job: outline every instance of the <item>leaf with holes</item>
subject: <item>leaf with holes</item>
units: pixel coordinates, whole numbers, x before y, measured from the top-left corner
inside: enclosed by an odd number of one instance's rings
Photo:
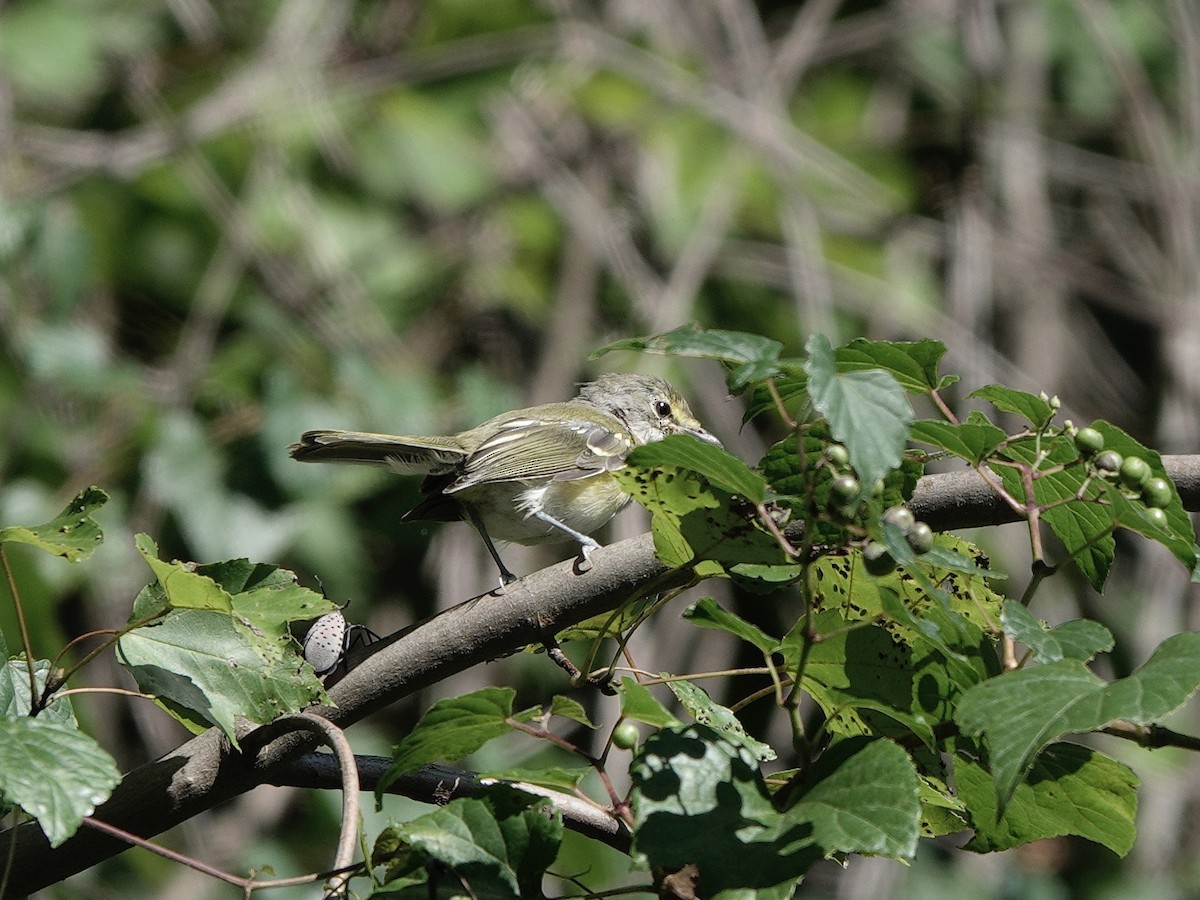
[[[41,526],[10,526],[0,529],[0,543],[13,542],[31,545],[51,554],[63,557],[74,563],[87,558],[99,546],[103,539],[101,529],[92,517],[93,513],[108,501],[109,494],[95,486],[82,490],[58,516]]]

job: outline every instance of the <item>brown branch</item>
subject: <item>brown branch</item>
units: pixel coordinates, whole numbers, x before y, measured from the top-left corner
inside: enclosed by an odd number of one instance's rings
[[[490,781],[472,772],[443,764],[433,764],[404,775],[389,784],[385,792],[432,804],[443,805],[454,799],[480,795]],[[622,852],[629,852],[632,836],[624,823],[609,813],[575,796],[524,782],[505,781],[510,785],[551,800],[562,815],[565,827],[606,844]],[[273,785],[320,789],[336,789],[341,785],[337,762],[327,753],[309,753],[274,769],[267,782]],[[392,763],[388,757],[356,756],[360,783],[363,790],[373,790]]]

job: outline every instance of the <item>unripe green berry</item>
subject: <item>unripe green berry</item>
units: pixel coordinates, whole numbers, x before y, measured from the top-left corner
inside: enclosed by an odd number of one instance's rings
[[[1119,473],[1122,483],[1132,489],[1137,489],[1151,476],[1151,469],[1146,460],[1136,456],[1130,456],[1125,458],[1121,465]]]
[[[883,576],[891,573],[895,568],[895,561],[891,554],[883,544],[872,540],[863,547],[863,555],[864,565],[868,573],[875,576]]]
[[[839,469],[844,469],[848,467],[850,463],[850,459],[848,451],[844,445],[838,444],[831,444],[826,447],[824,452],[827,460],[835,467]]]
[[[617,725],[612,734],[612,743],[620,749],[629,750],[636,748],[640,739],[640,734],[638,728],[632,721],[624,720]]]
[[[1102,474],[1111,475],[1117,473],[1120,469],[1123,463],[1123,459],[1121,455],[1115,451],[1111,450],[1106,450],[1097,454],[1094,460],[1094,465]]]
[[[1154,477],[1147,480],[1142,486],[1142,498],[1146,505],[1151,508],[1160,509],[1170,504],[1173,495],[1169,482],[1161,477]]]
[[[927,553],[934,547],[934,534],[929,525],[924,522],[916,522],[906,535],[906,540],[913,551],[919,555]]]
[[[857,497],[860,491],[860,482],[855,478],[848,475],[843,475],[833,479],[830,486],[832,492],[835,497],[842,501],[848,500]]]
[[[1103,436],[1097,429],[1086,427],[1078,430],[1074,436],[1074,442],[1076,447],[1082,455],[1089,456],[1098,453],[1103,449],[1105,441]]]
[[[893,525],[899,528],[906,534],[911,530],[915,523],[915,518],[912,512],[906,506],[898,505],[890,508],[884,512],[881,518],[884,523]]]
[[[1165,510],[1155,507],[1151,507],[1146,510],[1147,516],[1152,523],[1159,528],[1168,529],[1168,520]]]

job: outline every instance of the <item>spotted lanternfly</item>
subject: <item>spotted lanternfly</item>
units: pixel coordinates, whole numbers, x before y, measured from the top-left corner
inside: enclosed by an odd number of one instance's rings
[[[304,659],[311,665],[318,676],[323,677],[336,669],[355,642],[367,643],[379,637],[363,625],[348,623],[341,610],[336,610],[319,617],[308,630],[302,642]]]

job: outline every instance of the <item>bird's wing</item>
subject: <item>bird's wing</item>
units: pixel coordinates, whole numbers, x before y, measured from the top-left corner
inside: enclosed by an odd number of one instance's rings
[[[297,443],[288,448],[293,459],[306,462],[337,462],[385,466],[400,474],[438,474],[454,470],[467,459],[468,453],[455,438],[402,436],[335,430],[307,431]]]
[[[577,480],[620,468],[631,447],[631,441],[613,428],[581,420],[548,420],[544,418],[522,417],[504,422],[470,454],[463,467],[463,474],[444,490],[448,494],[481,483],[547,478],[559,480]]]

